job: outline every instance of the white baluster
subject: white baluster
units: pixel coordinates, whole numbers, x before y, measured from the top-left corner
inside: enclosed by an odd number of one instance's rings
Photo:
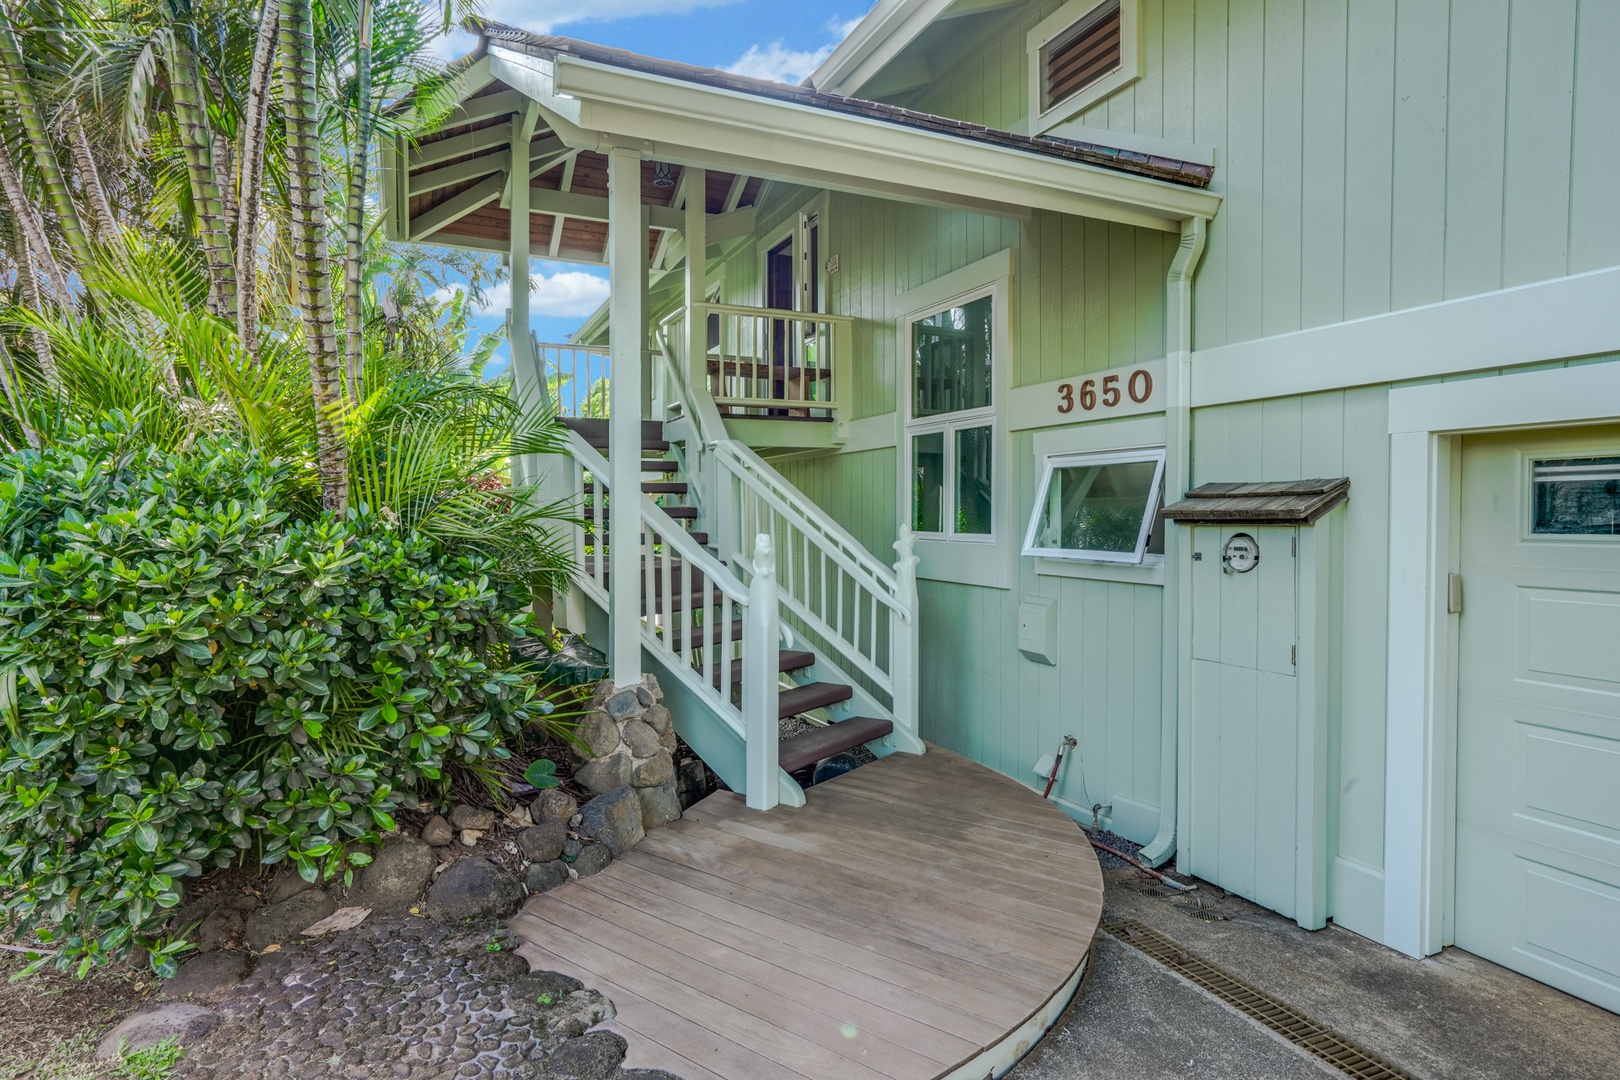
[[[778,804],[778,685],[776,656],[779,638],[779,619],[774,547],[770,536],[762,533],[756,537],[744,635],[743,717],[746,743],[746,806],[756,810],[769,810]]]
[[[905,729],[915,738],[918,731],[919,700],[918,661],[919,609],[916,568],[920,558],[914,553],[914,535],[910,526],[902,526],[897,540],[893,545],[898,557],[895,566],[899,607],[890,611],[890,651],[894,717],[897,728]]]

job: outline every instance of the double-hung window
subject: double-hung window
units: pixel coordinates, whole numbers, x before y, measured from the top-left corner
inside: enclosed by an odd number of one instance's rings
[[[1047,459],[1024,545],[1026,556],[1137,564],[1163,553],[1162,525],[1160,521],[1165,454],[1162,448],[1056,456]]]
[[[909,324],[911,395],[907,431],[911,526],[921,538],[985,542],[994,540],[995,414],[995,344],[997,337],[994,290],[990,290],[913,317]]]

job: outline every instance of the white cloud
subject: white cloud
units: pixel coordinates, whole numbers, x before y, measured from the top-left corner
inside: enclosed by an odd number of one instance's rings
[[[799,84],[828,57],[833,49],[831,45],[812,51],[793,50],[786,47],[783,41],[779,40],[767,45],[754,45],[741,57],[726,67],[726,71],[743,76],[785,83]]]
[[[478,11],[483,18],[539,33],[550,33],[574,23],[589,21],[604,22],[649,15],[684,15],[698,9],[727,6],[740,0],[487,0]],[[439,40],[440,54],[450,59],[465,54],[476,44],[476,37],[458,29]]]
[[[815,50],[800,50],[788,48],[783,40],[779,39],[767,45],[755,44],[743,55],[725,69],[731,73],[779,82],[799,84],[827,59],[836,47],[862,21],[862,17],[845,20],[836,18],[827,23],[827,30],[833,37],[832,41]]]
[[[606,277],[579,270],[562,270],[549,274],[542,272],[531,275],[531,317],[583,318],[592,314],[609,297],[609,283]],[[504,281],[487,289],[483,301],[475,307],[480,315],[503,315],[511,305],[511,286],[509,281]],[[438,299],[446,299],[452,289],[441,289],[435,294]],[[453,286],[454,291],[461,291],[461,286]]]

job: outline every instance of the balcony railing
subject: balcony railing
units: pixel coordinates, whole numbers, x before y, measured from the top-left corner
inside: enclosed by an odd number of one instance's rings
[[[712,303],[703,303],[673,313],[662,322],[663,337],[692,385],[706,387],[722,417],[730,419],[841,421],[840,413],[848,404],[853,317]],[[688,318],[703,320],[707,350],[695,365],[686,355]]]

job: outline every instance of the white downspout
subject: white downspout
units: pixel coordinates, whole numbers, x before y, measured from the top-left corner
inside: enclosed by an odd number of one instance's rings
[[[1141,860],[1153,868],[1165,864],[1176,851],[1177,833],[1180,735],[1188,702],[1180,691],[1189,686],[1191,634],[1190,588],[1182,587],[1191,580],[1190,538],[1182,528],[1167,531],[1162,614],[1162,644],[1160,825],[1157,835],[1140,853]],[[1191,484],[1191,368],[1193,280],[1206,245],[1208,218],[1194,217],[1183,223],[1180,244],[1167,278],[1167,451],[1165,479],[1165,502],[1178,500]]]

